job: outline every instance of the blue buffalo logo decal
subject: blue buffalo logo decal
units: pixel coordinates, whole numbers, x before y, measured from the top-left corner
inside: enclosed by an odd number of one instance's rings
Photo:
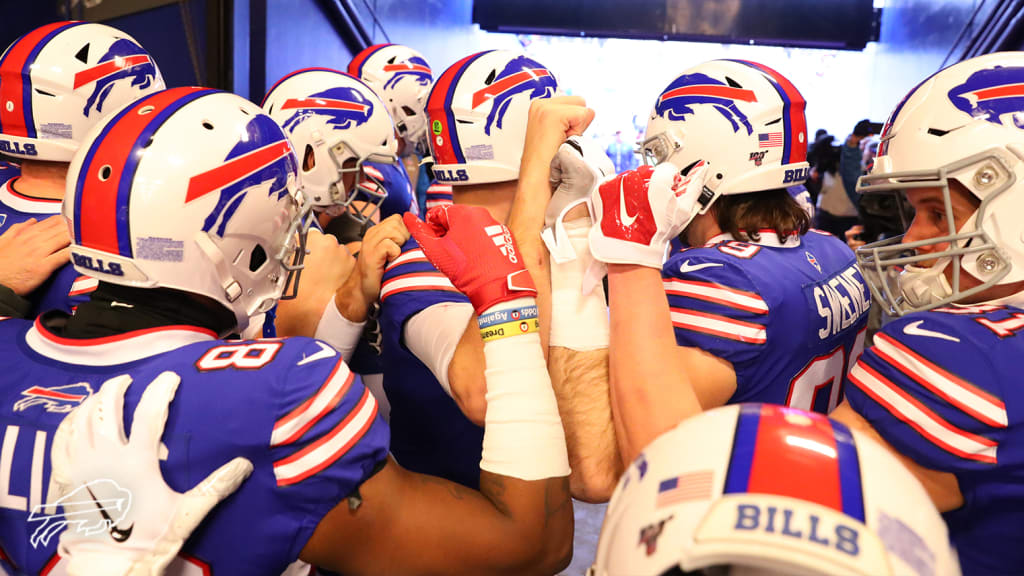
[[[296,164],[290,146],[273,120],[266,116],[260,115],[251,120],[246,128],[248,137],[236,144],[228,154],[223,164],[206,172],[193,176],[190,180],[185,200],[188,203],[214,192],[219,194],[218,201],[204,222],[202,230],[208,232],[212,231],[223,238],[227,224],[246,196],[253,188],[270,183],[268,194],[280,201],[288,192],[288,176],[296,172]]]
[[[557,82],[550,72],[540,64],[524,56],[520,56],[510,61],[489,85],[473,93],[472,105],[474,109],[488,101],[492,101],[492,108],[488,115],[484,133],[490,135],[491,126],[501,129],[503,120],[513,96],[528,91],[530,99],[543,98],[553,96],[557,88]]]
[[[734,132],[738,132],[741,127],[746,129],[747,135],[752,134],[753,130],[748,118],[736,105],[736,101],[749,102],[757,102],[756,95],[750,90],[731,86],[704,74],[696,73],[677,77],[660,96],[655,107],[656,114],[672,121],[685,121],[685,115],[694,114],[693,105],[710,105],[731,123]]]
[[[950,100],[956,108],[976,118],[982,118],[991,123],[1005,125],[1002,118],[1009,113],[1013,125],[1018,128],[1024,128],[1024,115],[1018,115],[1024,111],[1024,67],[996,67],[990,69],[980,70],[971,75],[964,83],[953,88],[948,94]]]
[[[76,73],[74,77],[74,90],[94,82],[95,84],[83,110],[83,114],[88,118],[94,106],[96,112],[102,113],[104,102],[117,83],[127,79],[131,80],[130,86],[143,90],[149,88],[157,77],[157,69],[151,58],[139,45],[128,39],[119,39],[114,42],[96,65]]]
[[[418,83],[421,86],[427,86],[433,81],[431,69],[425,60],[414,56],[403,62],[388,64],[384,66],[383,71],[387,74],[392,75],[384,85],[384,90],[389,90],[395,87],[403,80],[407,78]]]
[[[347,87],[336,87],[317,93],[305,98],[296,98],[286,99],[280,110],[296,110],[296,112],[283,123],[283,127],[290,132],[305,120],[315,115],[325,117],[328,125],[340,130],[345,130],[359,126],[368,121],[373,112],[373,103],[365,96],[355,89]]]

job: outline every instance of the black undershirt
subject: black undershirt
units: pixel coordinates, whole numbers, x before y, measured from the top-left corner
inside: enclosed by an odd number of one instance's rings
[[[100,282],[98,288],[90,296],[90,300],[78,306],[74,314],[70,316],[52,312],[45,314],[40,319],[48,329],[65,338],[78,339],[100,338],[133,331],[166,326],[183,325],[205,328],[223,337],[233,332],[236,324],[234,315],[222,306],[211,301],[204,302],[184,292],[163,288],[151,289],[135,288]]]

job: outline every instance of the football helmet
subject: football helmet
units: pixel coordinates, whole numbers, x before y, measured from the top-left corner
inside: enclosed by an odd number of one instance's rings
[[[350,75],[327,68],[311,68],[290,73],[278,81],[263,99],[263,109],[287,131],[301,161],[302,186],[312,204],[336,214],[346,212],[362,224],[370,219],[386,196],[384,184],[364,169],[364,163],[370,161],[380,164],[397,164],[397,145],[391,119],[379,97],[365,83]],[[364,180],[375,182],[357,198],[357,185]]]
[[[893,574],[932,574],[938,576],[960,574],[957,559],[949,544],[946,524],[915,477],[885,448],[846,426],[821,415],[776,405],[742,404],[714,409],[686,420],[651,443],[622,476],[609,504],[590,576],[657,576],[699,572],[725,574],[720,567],[731,567],[731,574],[851,574],[874,576]]]
[[[414,150],[420,155],[427,154],[427,123],[425,111],[428,96],[433,85],[432,70],[423,55],[410,47],[394,44],[378,44],[365,49],[355,56],[348,66],[348,73],[366,82],[387,105],[399,136],[406,142],[410,151]]]
[[[1018,87],[1024,83],[1024,51],[989,54],[961,62],[937,72],[912,90],[897,106],[884,127],[872,171],[860,179],[857,190],[862,193],[892,192],[925,187],[942,188],[948,229],[943,236],[903,244],[901,236],[863,246],[858,252],[858,261],[876,299],[884,303],[892,314],[900,315],[954,303],[996,285],[1024,281],[1024,223],[1019,216],[1024,203],[1024,102]],[[949,181],[954,180],[980,201],[980,207],[957,231],[953,222]],[[970,289],[960,287],[961,269],[982,282]],[[945,245],[944,249],[916,254],[916,248]],[[943,272],[952,266],[952,286]],[[921,262],[938,258],[932,266],[919,266]]]
[[[169,288],[209,297],[235,313],[239,332],[247,327],[251,316],[268,311],[290,285],[294,292],[302,262],[310,211],[297,185],[297,160],[283,129],[255,105],[238,96],[205,88],[177,88],[150,94],[110,116],[87,133],[69,168],[63,211],[72,236],[72,263],[78,271],[105,282],[143,288]]]
[[[806,160],[807,138],[804,98],[790,81],[771,68],[754,62],[735,60],[714,60],[697,65],[673,80],[659,96],[650,115],[646,130],[647,138],[641,143],[641,152],[647,164],[673,163],[684,173],[701,161],[706,162],[710,170],[698,213],[705,213],[719,196],[777,189],[804,183],[809,173],[809,166]]]
[[[556,78],[546,67],[525,55],[510,51],[494,50],[477,53],[462,59],[447,69],[433,86],[427,105],[427,116],[430,123],[430,146],[433,157],[432,175],[439,182],[455,185],[480,184],[517,180],[525,138],[530,103],[533,99],[554,97],[558,88]]]
[[[164,82],[152,57],[130,36],[110,26],[83,22],[56,22],[33,30],[12,43],[0,58],[0,152],[22,159],[69,162],[88,130],[105,116],[131,101],[164,88]]]

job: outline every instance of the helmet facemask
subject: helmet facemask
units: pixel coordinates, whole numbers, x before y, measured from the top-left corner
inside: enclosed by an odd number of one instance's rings
[[[907,190],[936,187],[941,188],[947,229],[942,236],[904,243],[902,235],[866,245],[857,250],[857,260],[875,298],[882,303],[888,314],[900,316],[964,301],[1000,283],[1012,270],[1011,256],[994,241],[984,225],[992,212],[992,202],[1014,186],[1017,177],[996,150],[989,150],[936,169],[882,173],[862,176],[858,183],[858,192],[863,194],[886,193],[892,194]],[[975,189],[984,190],[979,207],[958,231],[954,220],[950,180],[971,182]],[[979,285],[964,289],[961,285],[961,270],[980,280]],[[945,249],[919,253],[920,248],[948,245]],[[928,261],[935,261],[930,267],[917,265]],[[945,271],[951,267],[951,280],[947,280]]]
[[[337,177],[328,187],[330,197],[326,211],[333,216],[348,216],[360,224],[368,223],[378,211],[382,202],[387,198],[387,190],[384,182],[373,174],[374,170],[367,170],[366,162],[394,165],[398,164],[398,157],[392,154],[370,153],[364,156],[357,151],[347,141],[343,140],[327,149],[327,155],[334,167]],[[325,203],[317,202],[321,207]],[[348,177],[349,184],[345,183]]]

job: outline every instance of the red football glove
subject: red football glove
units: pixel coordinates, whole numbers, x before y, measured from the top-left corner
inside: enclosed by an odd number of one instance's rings
[[[594,222],[589,238],[591,252],[596,260],[607,263],[637,264],[661,269],[668,243],[684,229],[701,208],[698,204],[708,173],[706,165],[702,162],[692,168],[688,176],[683,178],[676,167],[666,162],[654,168],[642,166],[605,180],[593,190],[590,198]]]
[[[468,296],[478,315],[499,303],[522,297],[536,297],[536,287],[525,267],[514,240],[508,228],[496,222],[483,207],[446,205],[432,208],[426,213],[426,223],[410,213],[405,213],[403,217],[406,226],[433,265],[450,279],[454,286]]]

